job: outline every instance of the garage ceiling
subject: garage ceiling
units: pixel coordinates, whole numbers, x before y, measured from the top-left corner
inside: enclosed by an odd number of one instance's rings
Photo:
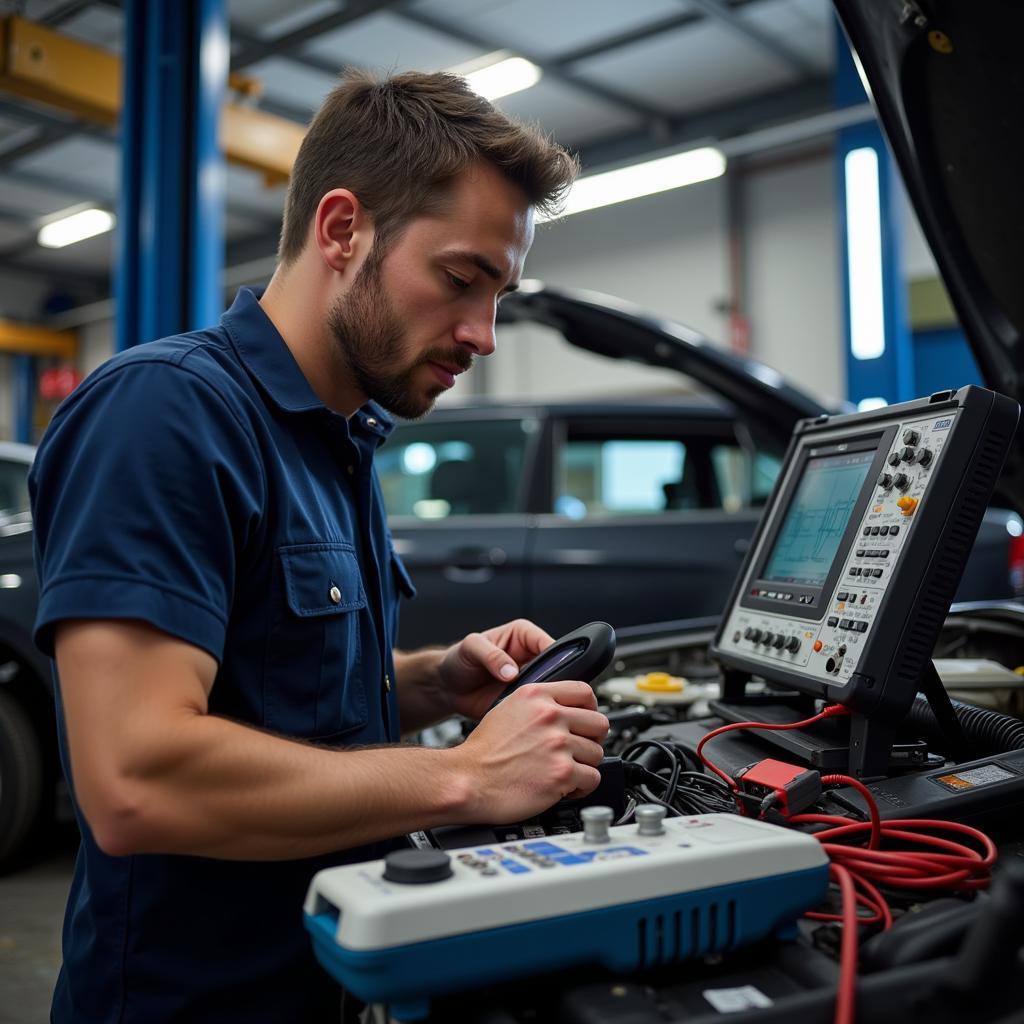
[[[565,145],[579,152],[586,168],[700,138],[731,136],[828,109],[833,58],[832,12],[826,0],[565,0],[229,0],[233,69],[260,80],[264,90],[255,104],[274,114],[305,123],[332,86],[339,68],[349,65],[386,71],[445,69],[502,49],[540,65],[544,75],[535,87],[496,101],[508,113],[539,123]],[[0,92],[0,268],[52,279],[88,299],[109,295],[113,246],[111,234],[56,250],[42,250],[34,240],[39,220],[81,202],[116,205],[119,160],[116,133]],[[227,267],[247,264],[274,253],[284,188],[267,188],[257,173],[228,168]],[[118,52],[122,45],[123,13],[117,0],[0,0],[1,13],[16,13],[85,42]]]

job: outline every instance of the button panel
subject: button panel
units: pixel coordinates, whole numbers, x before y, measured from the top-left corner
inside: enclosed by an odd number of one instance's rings
[[[795,584],[778,583],[748,587],[745,594],[780,604],[778,611],[743,608],[740,603],[731,608],[720,645],[754,661],[783,664],[803,675],[840,685],[854,673],[902,553],[909,533],[957,413],[946,411],[941,415],[899,424],[885,460],[886,470],[873,480],[873,491],[856,530],[856,540],[841,561],[834,591],[828,594]],[[820,612],[820,619],[796,619],[787,614],[786,601],[806,615],[807,607]]]

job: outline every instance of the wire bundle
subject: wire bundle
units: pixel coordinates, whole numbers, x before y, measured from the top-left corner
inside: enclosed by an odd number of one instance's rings
[[[637,804],[646,802],[658,804],[665,807],[670,816],[710,813],[735,813],[735,805],[728,787],[699,770],[700,764],[687,749],[674,743],[645,739],[633,743],[621,753],[627,780],[629,798],[625,815],[616,823],[623,824],[631,820]],[[664,766],[655,770],[637,759],[649,752],[660,753]]]
[[[903,890],[967,892],[987,888],[998,851],[986,834],[957,822],[923,819],[899,819],[882,822],[874,797],[861,781],[839,773],[822,776],[821,784],[850,786],[860,793],[868,808],[868,821],[852,821],[845,817],[812,813],[799,814],[788,819],[790,825],[827,826],[814,834],[830,859],[830,879],[840,887],[842,913],[811,912],[806,915],[811,920],[841,922],[840,979],[835,1016],[835,1024],[853,1024],[859,925],[878,924],[885,930],[893,924],[892,910],[879,887],[891,887]],[[800,728],[849,711],[840,705],[831,705],[812,718],[789,724],[733,723],[711,731],[698,743],[697,754],[705,766],[723,780],[741,813],[746,813],[738,784],[703,755],[704,745],[716,736],[737,729],[775,730]],[[951,833],[971,841],[972,845],[936,833]],[[883,843],[901,848],[883,850]]]

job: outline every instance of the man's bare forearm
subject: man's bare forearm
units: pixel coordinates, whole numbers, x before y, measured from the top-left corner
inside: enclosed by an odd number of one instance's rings
[[[118,798],[96,838],[112,853],[175,853],[243,860],[269,860],[302,858],[356,846],[459,819],[469,797],[469,783],[452,752],[412,747],[388,747],[348,750],[327,749],[280,738],[216,716],[194,715],[180,724],[173,738],[139,758],[140,771],[122,773]]]
[[[442,684],[439,672],[441,661],[446,649],[442,647],[433,647],[410,652],[395,651],[394,655],[402,734],[414,733],[448,717],[454,713],[451,696]]]

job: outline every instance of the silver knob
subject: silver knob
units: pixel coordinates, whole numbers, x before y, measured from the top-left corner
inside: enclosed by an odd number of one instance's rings
[[[597,844],[609,842],[609,828],[613,819],[613,812],[611,808],[604,806],[590,806],[581,810],[580,815],[584,828],[584,842]]]
[[[663,824],[667,809],[657,804],[641,804],[635,808],[635,816],[638,827],[638,834],[644,836],[654,836],[666,834]]]

